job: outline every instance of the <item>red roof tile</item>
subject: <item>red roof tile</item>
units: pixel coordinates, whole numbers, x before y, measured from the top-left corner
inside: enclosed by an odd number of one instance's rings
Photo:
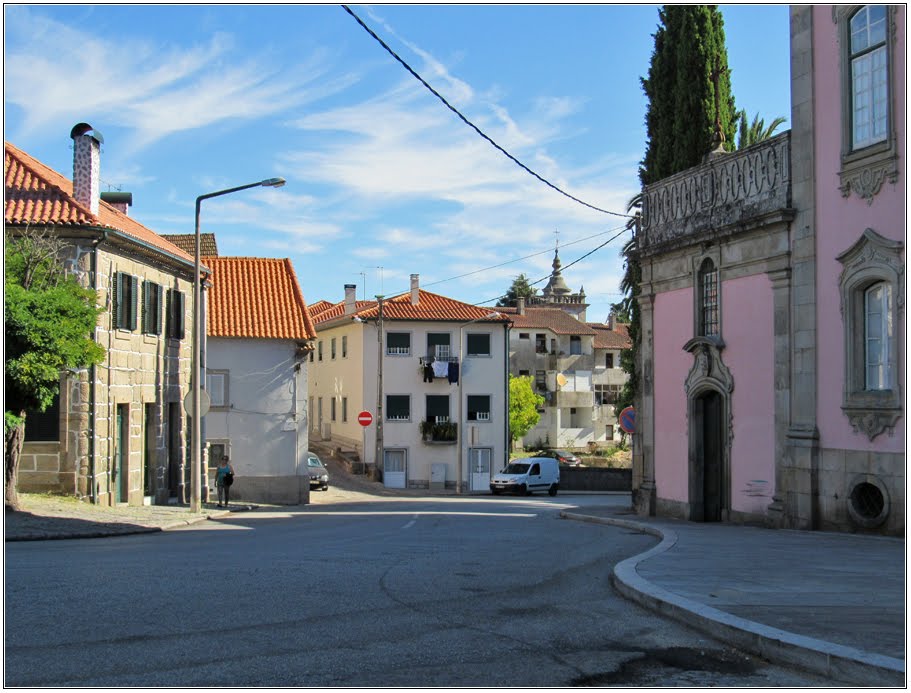
[[[548,329],[556,334],[581,335],[595,335],[595,331],[588,325],[579,321],[572,315],[558,308],[525,307],[525,315],[519,315],[516,308],[496,309],[506,313],[513,324],[513,329]]]
[[[469,322],[473,321],[506,322],[508,316],[495,317],[484,320],[488,315],[500,309],[472,305],[420,289],[417,304],[412,304],[410,291],[385,300],[383,304],[383,320]],[[356,315],[363,319],[372,319],[378,316],[377,301],[356,301]],[[344,300],[321,313],[315,318],[318,325],[344,316]]]
[[[315,303],[308,306],[308,308],[311,318],[315,319],[317,315],[332,307],[333,304],[325,300],[320,300]]]
[[[99,201],[99,211],[97,216],[74,199],[72,182],[63,176],[7,142],[5,146],[5,223],[9,225],[50,224],[72,227],[85,226],[111,229],[186,261],[193,262],[194,258],[178,247],[104,201]]]
[[[209,290],[207,324],[207,335],[214,337],[226,337],[307,340],[316,337],[316,331],[308,311],[290,259],[279,259],[218,256],[204,258],[205,264],[213,270],[212,286]]]
[[[595,323],[588,323],[596,332],[596,336],[594,342],[594,348],[599,349],[626,349],[631,348],[631,342],[628,331],[628,325],[621,323],[614,323],[614,327],[612,330],[607,324]]]

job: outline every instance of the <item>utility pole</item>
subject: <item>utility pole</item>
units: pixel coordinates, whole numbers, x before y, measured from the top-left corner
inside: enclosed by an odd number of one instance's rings
[[[375,479],[380,477],[383,461],[383,360],[384,356],[383,349],[383,295],[377,295],[378,310],[377,329],[377,355],[378,359],[377,368],[377,393],[376,416],[376,439],[375,462]]]

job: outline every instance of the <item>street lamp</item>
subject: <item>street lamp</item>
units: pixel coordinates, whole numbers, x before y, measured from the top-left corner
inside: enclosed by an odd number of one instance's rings
[[[200,299],[200,218],[201,202],[206,199],[224,195],[255,187],[282,187],[286,181],[282,178],[270,178],[261,181],[201,195],[196,198],[195,215],[195,258],[194,266],[193,323],[191,388],[192,392],[191,457],[191,485],[190,510],[197,513],[200,509],[201,499],[200,487],[201,463],[200,456],[201,382],[201,357],[200,348],[201,344]]]
[[[492,312],[483,317],[472,320],[459,326],[459,336],[458,359],[460,370],[458,384],[458,419],[456,429],[457,453],[457,475],[456,494],[461,494],[461,490],[463,477],[463,448],[462,444],[463,412],[463,383],[465,375],[465,370],[462,363],[463,359],[463,328],[475,323],[489,319],[502,317],[499,312]]]

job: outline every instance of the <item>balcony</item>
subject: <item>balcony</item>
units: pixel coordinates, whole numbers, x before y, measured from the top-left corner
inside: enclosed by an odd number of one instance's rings
[[[704,164],[689,169],[643,188],[642,227],[639,243],[642,255],[650,255],[701,242],[708,233],[735,233],[750,230],[777,220],[789,220],[794,216],[791,207],[790,131],[737,152],[721,155]]]
[[[458,431],[457,424],[444,419],[449,417],[431,417],[430,419],[419,422],[419,428],[421,433],[422,439],[425,444],[432,444],[455,445]]]

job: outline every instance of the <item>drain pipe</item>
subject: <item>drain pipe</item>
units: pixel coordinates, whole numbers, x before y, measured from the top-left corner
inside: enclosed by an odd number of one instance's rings
[[[89,494],[92,504],[97,504],[96,469],[96,403],[95,399],[96,389],[97,366],[93,363],[89,370],[89,420],[88,443],[89,471]],[[102,235],[94,241],[91,256],[92,285],[97,295],[98,285],[98,247],[108,239],[108,231],[102,231]],[[99,329],[96,322],[95,333],[97,343],[97,333]]]

